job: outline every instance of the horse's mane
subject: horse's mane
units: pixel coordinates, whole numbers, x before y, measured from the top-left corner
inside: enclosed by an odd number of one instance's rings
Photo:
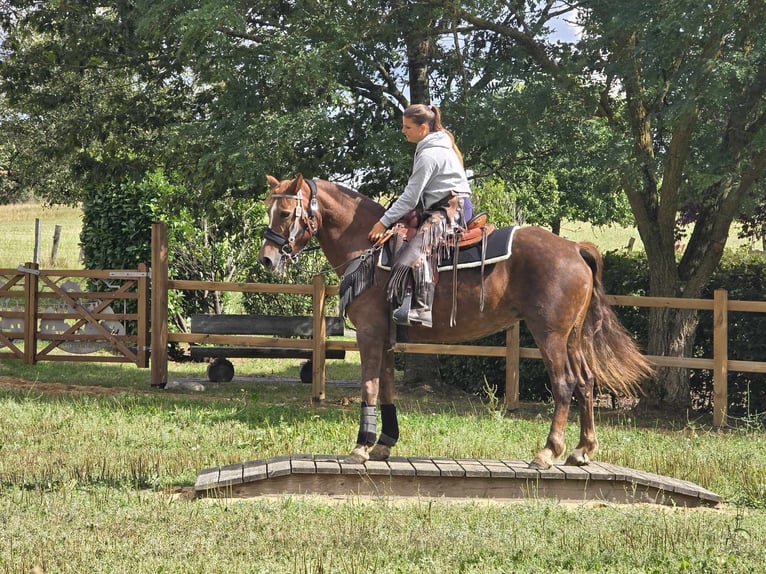
[[[336,189],[342,194],[359,203],[359,208],[369,211],[377,211],[386,209],[381,204],[367,196],[351,188],[339,183],[325,180],[324,181],[330,186],[334,187]]]
[[[320,181],[328,187],[336,190],[343,195],[358,203],[360,208],[369,211],[375,211],[386,210],[381,204],[365,195],[343,184],[334,181],[317,179],[316,181]],[[267,210],[270,209],[275,200],[274,196],[274,190],[270,189],[264,200]]]

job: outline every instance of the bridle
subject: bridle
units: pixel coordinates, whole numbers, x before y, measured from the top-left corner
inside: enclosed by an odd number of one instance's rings
[[[287,257],[296,262],[298,257],[310,240],[318,231],[318,225],[316,217],[319,208],[318,204],[316,183],[312,180],[304,180],[309,189],[309,205],[306,211],[303,206],[302,190],[300,188],[295,195],[287,194],[272,194],[271,198],[293,200],[297,202],[294,210],[293,217],[289,232],[289,238],[275,231],[269,225],[264,233],[264,240],[274,243],[279,249],[281,255]],[[295,251],[296,240],[308,232],[309,236],[301,248]]]

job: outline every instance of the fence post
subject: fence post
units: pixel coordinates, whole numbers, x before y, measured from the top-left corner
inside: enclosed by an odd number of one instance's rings
[[[715,289],[714,294],[713,331],[713,358],[714,362],[713,377],[714,398],[713,407],[713,425],[717,427],[726,425],[728,402],[727,377],[728,373],[728,319],[727,315],[728,293],[725,289]]]
[[[520,323],[517,321],[506,330],[506,363],[505,367],[506,375],[505,406],[507,410],[514,410],[519,408],[519,355]]]
[[[326,296],[326,282],[323,273],[313,276],[313,329],[312,340],[313,344],[312,375],[312,402],[321,403],[325,398],[325,377],[326,323],[325,318]]]
[[[149,348],[150,343],[149,338],[149,311],[150,307],[149,300],[150,294],[148,273],[150,268],[145,262],[138,265],[139,276],[137,280],[136,289],[138,295],[137,304],[137,312],[138,316],[137,329],[137,367],[146,369],[149,365]]]
[[[37,328],[38,310],[39,264],[36,262],[27,262],[24,266],[27,271],[25,274],[25,292],[24,297],[25,301],[24,312],[24,360],[25,364],[35,364],[37,351]]]
[[[168,340],[168,235],[167,224],[155,221],[152,225],[152,232],[151,291],[151,343],[150,347],[151,379],[151,386],[164,388],[168,379],[168,352],[167,348]]]

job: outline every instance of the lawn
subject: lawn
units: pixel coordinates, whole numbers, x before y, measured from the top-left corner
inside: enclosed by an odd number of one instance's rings
[[[294,365],[239,365],[243,376],[228,384],[211,385],[202,393],[150,389],[146,372],[126,365],[54,363],[28,366],[7,359],[0,364],[0,572],[27,572],[36,564],[48,572],[630,572],[753,572],[762,566],[762,551],[756,541],[766,536],[766,440],[762,429],[754,426],[714,432],[705,419],[677,421],[637,416],[630,411],[599,409],[596,421],[602,448],[598,460],[690,480],[721,494],[725,502],[719,510],[691,510],[650,505],[564,504],[543,498],[514,503],[356,497],[348,500],[289,496],[250,500],[194,499],[188,495],[200,469],[289,453],[345,453],[354,443],[359,414],[357,389],[337,380],[328,385],[328,400],[322,405],[311,405],[310,386],[295,382]],[[519,411],[504,415],[479,398],[447,389],[437,392],[403,388],[398,399],[402,436],[395,455],[531,459],[548,431],[550,404],[525,404]],[[199,378],[201,364],[171,364],[170,379]],[[568,444],[577,442],[577,426],[573,420],[568,429]],[[350,353],[346,368],[358,368],[358,360]]]
[[[327,401],[312,405],[310,386],[297,382],[298,361],[236,360],[237,379],[227,384],[207,384],[203,392],[151,389],[148,371],[118,364],[0,361],[0,572],[112,573],[265,572],[466,572],[749,573],[763,570],[762,540],[766,537],[766,434],[756,421],[728,430],[713,430],[708,417],[678,419],[599,407],[596,422],[601,447],[598,460],[695,482],[723,496],[724,503],[717,510],[662,507],[654,505],[564,504],[552,499],[530,499],[520,503],[358,497],[342,500],[318,496],[285,496],[249,500],[197,499],[190,495],[197,473],[204,468],[293,453],[345,453],[354,445],[359,417],[359,353],[348,353],[345,361],[328,361]],[[531,459],[547,435],[552,408],[549,403],[525,404],[513,413],[498,412],[495,402],[449,389],[401,388],[397,399],[402,437],[393,454],[405,456]],[[7,229],[18,230],[21,242],[13,235],[0,252],[0,267],[14,267],[29,258],[30,215],[41,214],[44,239],[58,222],[64,226],[60,270],[78,266],[78,211],[49,212],[33,206],[24,215],[8,216]],[[204,381],[204,364],[170,363],[169,380]],[[578,441],[574,415],[566,435],[570,447]]]

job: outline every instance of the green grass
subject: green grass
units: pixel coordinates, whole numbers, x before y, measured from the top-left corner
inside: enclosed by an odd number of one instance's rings
[[[3,227],[3,240],[0,244],[0,268],[14,268],[26,262],[33,262],[35,253],[35,219],[40,218],[40,254],[39,263],[43,269],[81,269],[79,238],[82,214],[80,209],[59,206],[45,207],[37,203],[23,203],[25,204],[5,205],[0,210],[0,221]],[[53,237],[56,225],[61,225],[62,227],[56,259],[52,260]]]
[[[532,500],[519,504],[362,498],[340,501],[317,497],[282,497],[251,501],[191,500],[172,496],[177,489],[191,487],[200,469],[289,453],[345,453],[354,442],[358,420],[358,389],[329,384],[326,404],[312,406],[309,385],[243,380],[224,385],[210,385],[205,393],[171,392],[148,388],[145,372],[130,366],[56,363],[19,367],[19,361],[2,361],[0,376],[28,376],[28,386],[0,391],[0,572],[23,572],[38,564],[50,572],[224,572],[754,572],[763,560],[757,541],[766,535],[766,436],[756,427],[714,432],[702,420],[679,423],[638,417],[627,411],[598,410],[597,425],[601,447],[598,460],[690,480],[721,494],[726,502],[720,510],[689,510],[640,505],[562,505],[553,500]],[[473,396],[405,391],[398,398],[402,438],[395,450],[398,455],[530,459],[543,442],[550,420],[550,405],[529,404],[505,418]],[[570,446],[578,439],[574,416],[566,434]]]
[[[552,500],[529,500],[520,504],[362,498],[341,501],[318,497],[279,497],[245,501],[185,498],[200,469],[289,453],[345,453],[353,446],[359,421],[359,389],[332,382],[359,380],[359,353],[347,353],[346,361],[328,361],[327,401],[313,406],[310,386],[295,382],[300,361],[234,360],[238,376],[232,383],[211,385],[202,393],[165,391],[149,387],[149,372],[129,365],[44,362],[27,366],[17,360],[0,360],[0,573],[29,572],[33,567],[56,573],[230,572],[465,572],[750,573],[763,569],[762,539],[766,538],[766,435],[755,425],[715,432],[707,418],[680,422],[639,416],[627,411],[598,409],[599,460],[693,481],[722,495],[725,502],[720,510],[691,510],[643,505],[564,505]],[[542,445],[550,423],[550,404],[526,404],[512,415],[500,416],[490,403],[452,391],[430,392],[403,390],[397,400],[402,434],[396,455],[530,459]],[[203,363],[170,363],[169,379],[205,379]],[[23,245],[0,251],[0,268],[30,259]],[[35,229],[22,216],[15,225],[27,241]],[[578,441],[574,415],[566,434],[570,447]],[[614,249],[627,243],[626,237],[617,238]],[[68,259],[62,269],[79,266]],[[45,239],[48,218],[43,210]]]

